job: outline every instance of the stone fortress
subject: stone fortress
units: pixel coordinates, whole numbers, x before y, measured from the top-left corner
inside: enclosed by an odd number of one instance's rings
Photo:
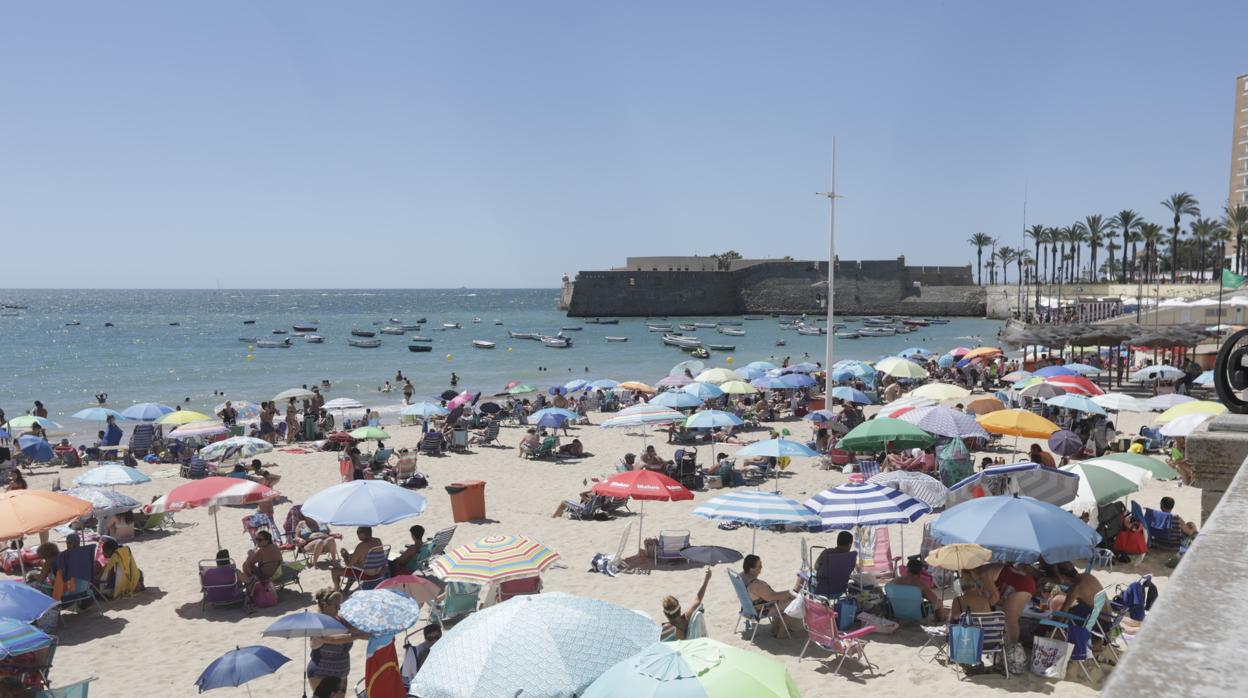
[[[572,317],[826,313],[827,262],[785,259],[745,259],[721,260],[713,256],[672,256],[664,257],[628,257],[625,266],[603,271],[580,271],[573,280],[564,275],[558,306]],[[984,317],[986,302],[984,288],[974,285],[970,266],[908,266],[903,255],[893,260],[837,261],[835,272],[835,304],[838,315],[871,314]]]

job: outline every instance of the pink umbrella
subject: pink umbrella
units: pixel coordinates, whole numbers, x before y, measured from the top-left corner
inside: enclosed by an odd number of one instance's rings
[[[438,584],[424,577],[409,574],[389,578],[379,584],[378,588],[404,593],[422,605],[429,603],[441,593],[441,589]]]
[[[213,476],[190,482],[175,488],[165,495],[143,508],[144,512],[149,514],[180,511],[186,509],[208,506],[212,508],[214,526],[217,530],[217,545],[220,550],[219,528],[217,524],[216,507],[254,503],[277,497],[280,493],[261,484],[245,478],[223,477]]]
[[[959,358],[963,356],[971,351],[971,349],[964,347],[957,347],[949,352],[952,356]]]
[[[658,381],[655,385],[659,387],[681,387],[695,381],[684,375],[670,375]]]
[[[476,396],[469,391],[464,391],[448,402],[447,409],[453,410],[457,407],[466,406],[476,399]]]

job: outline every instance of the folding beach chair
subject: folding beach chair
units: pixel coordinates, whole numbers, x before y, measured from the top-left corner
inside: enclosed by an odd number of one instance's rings
[[[208,604],[217,607],[242,603],[245,609],[250,603],[233,559],[223,561],[223,565],[215,559],[199,560],[198,568],[201,590],[201,612]]]
[[[863,539],[860,544],[859,555],[859,568],[861,572],[873,575],[879,584],[884,584],[895,576],[895,567],[900,558],[893,558],[891,550],[891,546],[888,529],[884,526],[863,529]]]
[[[740,626],[742,619],[746,623],[744,631],[748,636],[748,640],[752,642],[761,623],[763,614],[770,615],[773,623],[780,623],[787,637],[792,636],[780,616],[781,610],[776,602],[761,602],[757,605],[752,601],[745,583],[739,574],[729,568],[727,572],[740,604],[739,616],[733,632]]]
[[[436,532],[429,542],[427,552],[423,552],[417,559],[417,563],[418,569],[427,569],[433,560],[442,555],[444,555],[455,532],[457,526],[452,526]]]
[[[858,472],[862,474],[864,478],[868,479],[880,473],[880,465],[878,461],[872,460],[866,460],[860,459],[858,462]]]
[[[663,561],[673,562],[678,561],[687,565],[689,561],[679,553],[690,546],[690,530],[660,530],[654,550],[654,563],[656,567]]]
[[[848,591],[849,582],[858,562],[858,554],[853,552],[834,552],[830,549],[820,546],[810,548],[809,555],[815,560],[806,588],[811,594],[833,601]]]
[[[814,597],[807,595],[804,601],[804,611],[803,622],[808,634],[808,639],[799,654],[800,662],[812,644],[830,653],[828,661],[840,657],[833,672],[839,672],[845,660],[851,657],[865,665],[873,675],[876,667],[870,662],[865,653],[865,647],[870,640],[865,639],[877,629],[873,626],[868,625],[848,633],[840,632],[836,611],[826,599]]]
[[[922,591],[919,587],[892,583],[884,587],[885,595],[891,609],[892,617],[896,620],[911,620],[921,622],[931,613],[930,605],[923,597]]]
[[[535,576],[509,580],[499,583],[496,588],[496,596],[497,602],[504,602],[516,596],[539,594],[543,588],[540,576]]]
[[[50,688],[40,691],[35,694],[35,698],[88,698],[89,694],[89,687],[90,683],[96,680],[96,677],[90,677],[69,685],[56,688]]]
[[[429,605],[430,622],[434,622],[445,626],[458,619],[476,611],[478,606],[481,585],[467,582],[452,581],[448,583],[443,594]]]
[[[577,501],[564,500],[564,516],[574,520],[594,520],[595,516],[599,511],[599,507],[602,497],[598,495],[593,495],[584,505]]]
[[[388,577],[389,569],[389,558],[390,546],[383,545],[369,550],[363,562],[358,566],[348,565],[343,569],[348,579],[358,581],[362,590],[373,590],[379,583]]]
[[[1006,654],[1005,627],[1005,617],[1004,610],[980,613],[967,613],[970,623],[981,628],[983,637],[982,654],[990,656],[999,655],[1007,680],[1010,676],[1009,664]],[[990,659],[990,663],[995,660]]]
[[[423,438],[418,447],[419,452],[428,455],[438,456],[442,455],[445,448],[445,440],[441,432],[435,429],[431,429]]]

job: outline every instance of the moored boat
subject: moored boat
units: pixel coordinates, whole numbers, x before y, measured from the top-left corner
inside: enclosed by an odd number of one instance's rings
[[[583,328],[579,326],[565,326],[560,328],[562,332],[563,331],[581,331]]]
[[[407,331],[400,327],[391,326],[387,326],[380,329],[380,333],[384,334],[395,335],[404,335]]]
[[[709,349],[717,351],[735,351],[736,348],[735,345],[717,344],[708,344]]]
[[[839,331],[834,333],[834,337],[842,339],[856,339],[860,337],[859,331]]]
[[[422,324],[401,324],[397,326],[406,331],[418,331],[422,329]]]
[[[509,337],[513,339],[521,339],[536,340],[540,339],[540,335],[535,332],[522,332],[508,331]]]
[[[719,327],[717,331],[721,334],[729,336],[745,336],[746,332],[742,329],[738,329],[730,327]]]
[[[779,338],[775,340],[775,346],[784,346],[788,343],[787,342],[784,338]]]
[[[496,347],[496,343],[494,342],[483,340],[473,340],[471,345],[475,348],[482,349],[493,349]]]
[[[544,346],[552,348],[569,348],[572,344],[571,339],[561,336],[543,336],[540,340]]]
[[[669,332],[673,329],[672,325],[668,324],[648,324],[647,327],[650,332]]]
[[[684,347],[699,347],[703,343],[696,337],[690,337],[673,334],[665,334],[662,338],[663,343],[670,346]]]
[[[460,329],[461,327],[460,323],[443,323],[443,329]]]
[[[376,348],[381,346],[383,340],[377,339],[362,339],[358,340],[349,340],[349,345],[358,348]]]
[[[683,331],[696,331],[697,327],[691,323],[682,323],[676,326]]]
[[[741,319],[748,321],[754,321],[763,320],[765,317],[758,315],[746,315]]]
[[[288,331],[284,329],[274,329],[270,332],[275,335],[281,335],[288,334]]]
[[[606,336],[605,339],[608,342],[628,342],[628,337],[624,336]]]
[[[254,343],[257,348],[289,348],[291,345],[291,341],[289,338],[281,341],[273,340],[261,340]]]
[[[433,341],[432,338],[419,335],[413,335],[408,338],[412,342],[418,342],[429,343]]]
[[[695,347],[690,350],[691,355],[696,358],[702,359],[706,359],[710,357],[710,352],[704,347]]]
[[[411,352],[431,352],[432,348],[428,345],[418,344],[409,344],[407,348]]]
[[[316,325],[308,324],[295,324],[291,326],[293,330],[299,332],[315,332],[319,329]]]
[[[371,338],[375,336],[375,332],[366,330],[353,329],[351,332],[351,335],[357,337]]]
[[[253,337],[241,336],[237,339],[241,342],[253,343],[257,341],[257,337],[251,336]]]
[[[305,342],[310,343],[324,343],[324,337],[316,334],[308,334],[304,336]]]

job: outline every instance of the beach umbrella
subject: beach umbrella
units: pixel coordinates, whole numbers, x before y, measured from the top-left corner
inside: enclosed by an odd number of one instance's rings
[[[685,427],[690,428],[715,428],[739,426],[745,424],[743,420],[732,413],[718,410],[703,410],[693,414],[685,420]]]
[[[929,378],[929,373],[915,362],[899,357],[888,357],[877,362],[874,367],[877,371],[893,377],[915,380]]]
[[[925,448],[934,442],[932,436],[914,425],[899,419],[879,417],[862,423],[853,429],[837,442],[837,447],[859,452],[880,451],[890,448]]]
[[[22,623],[32,623],[39,618],[50,608],[58,604],[56,600],[45,594],[21,580],[0,580],[0,618],[18,621]]]
[[[826,409],[820,410],[813,410],[804,415],[803,419],[820,423],[834,421],[837,417],[834,413]]]
[[[1212,416],[1227,412],[1226,406],[1219,402],[1200,400],[1194,400],[1173,406],[1166,410],[1155,419],[1156,423],[1163,424],[1187,415],[1201,415]]]
[[[820,526],[821,520],[817,514],[799,502],[774,493],[758,491],[740,491],[719,495],[707,501],[692,511],[693,516],[714,520],[735,522],[749,526],[754,529],[751,548],[753,553],[757,527],[784,525],[800,526],[805,528]]]
[[[355,440],[348,433],[339,431],[337,432],[332,432],[326,436],[327,441],[342,444],[350,443]]]
[[[589,381],[582,379],[575,379],[570,381],[563,386],[568,392],[575,392],[586,389],[589,385]]]
[[[560,414],[545,414],[534,423],[536,427],[543,428],[559,428],[564,426],[569,420],[564,416]]]
[[[1067,430],[1060,430],[1049,437],[1048,444],[1051,450],[1061,456],[1073,457],[1082,452],[1084,446],[1083,442],[1078,435],[1071,431]]]
[[[1087,396],[1075,394],[1064,394],[1042,400],[1045,404],[1056,407],[1073,410],[1089,414],[1096,414],[1104,416],[1107,414],[1105,409]]]
[[[1159,432],[1164,436],[1169,437],[1187,437],[1195,428],[1209,420],[1212,419],[1213,415],[1205,414],[1189,414],[1174,419],[1162,425]]]
[[[1070,473],[1029,462],[986,467],[950,487],[946,502],[948,508],[972,499],[996,495],[1023,495],[1057,506],[1063,505],[1075,499],[1078,488],[1078,477]]]
[[[1023,370],[1018,370],[1006,374],[1000,378],[1003,382],[1017,383],[1032,378],[1036,374]]]
[[[755,441],[736,451],[735,457],[758,457],[762,456],[779,458],[784,457],[817,457],[819,453],[799,442],[782,438]]]
[[[809,387],[816,384],[816,380],[807,374],[799,373],[790,373],[779,376],[780,382],[790,389],[795,389]]]
[[[968,351],[960,357],[964,360],[969,360],[982,357],[992,357],[1001,354],[1002,352],[999,348],[991,347],[979,347]]]
[[[552,386],[548,388],[548,394],[552,396],[559,395],[564,395],[568,393],[568,390],[561,385],[557,386]]]
[[[830,371],[833,381],[837,382],[842,381],[851,380],[855,378],[866,379],[874,376],[875,370],[869,363],[862,361],[853,360],[849,361],[840,361],[833,364]]]
[[[908,395],[890,403],[882,408],[878,414],[887,417],[896,418],[899,414],[903,414],[907,411],[924,407],[936,406],[939,403],[935,400],[919,396]]]
[[[356,480],[331,486],[309,497],[302,506],[303,514],[322,524],[349,526],[378,526],[393,523],[422,514],[427,506],[427,500],[423,495],[383,480]]]
[[[54,449],[48,441],[42,438],[29,435],[18,437],[17,444],[22,453],[35,462],[49,462],[55,459]]]
[[[735,371],[724,368],[711,368],[703,371],[697,374],[695,378],[696,382],[718,385],[732,381],[742,381],[744,377]]]
[[[657,396],[651,400],[649,404],[659,405],[675,409],[689,409],[701,406],[703,400],[691,394],[678,391],[667,391]]]
[[[1144,382],[1157,380],[1162,381],[1171,381],[1184,376],[1184,372],[1180,369],[1172,366],[1164,365],[1148,366],[1129,375],[1129,379],[1133,381]]]
[[[168,434],[172,438],[178,439],[187,438],[200,438],[222,434],[229,433],[230,429],[218,421],[199,421],[185,424],[175,428]]]
[[[522,384],[517,384],[510,387],[504,392],[509,395],[520,395],[535,392],[537,391],[532,385],[520,383]]]
[[[420,604],[407,595],[386,589],[356,590],[342,603],[339,614],[341,618],[355,628],[371,635],[393,635],[404,631],[416,624],[420,616]]]
[[[938,401],[958,399],[963,399],[971,395],[971,391],[956,385],[944,383],[928,383],[917,388],[910,393],[911,395],[930,398]]]
[[[230,401],[232,407],[236,410],[237,414],[240,419],[250,419],[258,417],[260,412],[259,406],[253,402],[241,400]],[[214,407],[214,414],[218,414],[225,408],[226,403],[222,402]]]
[[[559,558],[559,554],[542,543],[522,535],[493,534],[459,546],[434,559],[431,564],[432,571],[446,581],[465,581],[483,585],[536,576],[554,564]]]
[[[1049,377],[1067,375],[1080,375],[1078,372],[1064,366],[1058,365],[1051,365],[1034,371],[1034,375],[1044,377]]]
[[[1126,452],[1109,454],[1085,461],[1091,463],[1116,462],[1126,464],[1149,471],[1154,479],[1161,480],[1172,480],[1178,478],[1179,472],[1159,459],[1145,455]]]
[[[89,502],[62,493],[28,489],[0,492],[0,540],[11,540],[46,531],[54,527],[91,515],[92,508]]]
[[[768,376],[764,375],[754,379],[749,382],[751,386],[760,390],[783,390],[790,388],[780,377],[774,376]]]
[[[971,351],[971,349],[966,347],[956,347],[948,352],[948,353],[960,359],[961,358]]]
[[[895,470],[880,473],[868,479],[869,483],[891,487],[905,495],[923,502],[933,509],[944,506],[947,495],[947,489],[939,480],[921,472]]]
[[[292,388],[279,393],[272,398],[272,401],[277,402],[287,401],[291,399],[299,400],[302,399],[311,399],[315,394],[310,390],[303,388]]]
[[[690,378],[683,375],[669,375],[661,379],[655,383],[655,387],[668,388],[678,388],[692,384],[697,384]]]
[[[1150,410],[1155,411],[1163,411],[1184,403],[1196,401],[1193,397],[1176,393],[1158,394],[1144,402],[1145,406]]]
[[[89,502],[96,517],[108,516],[140,507],[142,503],[130,497],[111,489],[79,486],[65,490],[65,494]]]
[[[429,402],[419,402],[403,407],[400,411],[400,415],[420,417],[423,419],[428,419],[435,416],[444,416],[449,413],[449,410],[437,404]]]
[[[458,396],[459,394],[456,390],[447,390],[443,391],[439,396],[439,400],[448,401]]]
[[[606,480],[593,485],[592,490],[595,494],[617,498],[628,498],[641,501],[642,505],[640,510],[638,534],[640,548],[644,526],[645,502],[649,500],[666,501],[680,501],[693,499],[693,493],[679,482],[661,473],[645,469],[615,473]]]
[[[355,440],[369,440],[382,441],[392,438],[390,434],[379,427],[368,426],[355,429],[350,434]]]
[[[364,409],[364,405],[356,399],[343,397],[332,399],[323,404],[323,409],[330,410],[343,410]]]
[[[973,543],[991,549],[994,560],[1030,564],[1043,557],[1049,564],[1091,558],[1100,537],[1097,532],[1072,514],[1052,504],[1029,497],[1005,496],[981,497],[946,509],[932,525],[931,534],[940,544]]]
[[[33,425],[37,424],[47,431],[59,430],[63,427],[58,423],[46,418],[29,415],[23,415],[9,420],[6,424],[7,429],[12,433],[16,433],[22,430],[30,429]]]
[[[680,550],[681,556],[691,562],[699,564],[712,566],[718,564],[731,563],[741,560],[743,555],[735,550],[721,546],[691,546]]]
[[[725,394],[720,387],[711,384],[703,383],[693,382],[680,389],[681,391],[702,399],[704,401],[721,397]]]
[[[1213,385],[1215,380],[1213,370],[1208,370],[1201,373],[1198,377],[1193,380],[1193,385],[1208,386]]]
[[[839,386],[831,389],[828,393],[830,397],[857,404],[864,405],[874,404],[874,402],[868,395],[860,391],[847,386]]]
[[[803,362],[779,368],[784,373],[803,373],[807,374],[817,372],[821,370],[821,367],[816,364],[808,362]]]
[[[54,642],[54,638],[34,626],[11,617],[0,617],[0,659],[5,659],[34,652],[50,646]]]
[[[701,360],[693,359],[680,362],[672,367],[667,374],[670,376],[680,376],[684,377],[687,373],[695,377],[705,369],[705,364]]]
[[[758,392],[758,390],[746,382],[738,380],[724,382],[718,386],[721,391],[726,394],[753,394]]]
[[[1043,382],[1038,382],[1027,386],[1020,391],[1021,395],[1027,397],[1040,400],[1066,395],[1067,391],[1060,386],[1054,384]]]
[[[614,698],[620,696],[631,696],[657,698],[797,698],[801,695],[784,664],[763,655],[730,646],[709,638],[656,643],[612,667],[579,695],[585,698]]]
[[[1071,363],[1064,366],[1067,369],[1081,375],[1094,375],[1102,373],[1102,369],[1090,365],[1079,363]]]
[[[530,417],[530,419],[539,420],[549,415],[559,416],[569,420],[575,420],[578,415],[573,411],[562,408],[553,407],[536,410]]]
[[[982,415],[1005,409],[1004,403],[1000,399],[990,396],[984,396],[973,399],[966,403],[965,408],[967,412],[978,415]]]
[[[611,379],[597,379],[589,383],[589,387],[594,389],[609,390],[616,388],[619,384],[618,382]]]
[[[167,425],[183,425],[195,422],[201,422],[216,421],[217,417],[190,410],[176,410],[172,412],[164,414],[155,421],[156,424]]]
[[[930,434],[948,437],[989,439],[989,434],[978,423],[973,415],[944,406],[932,406],[910,410],[896,418],[909,423]]]
[[[407,574],[386,579],[377,585],[377,589],[386,589],[398,593],[404,594],[410,597],[420,604],[426,604],[433,600],[442,593],[442,588],[438,583],[426,577]]]
[[[142,508],[147,514],[179,511],[191,508],[210,507],[217,538],[217,548],[220,549],[219,528],[217,524],[216,509],[221,506],[232,506],[255,503],[277,497],[280,493],[261,484],[248,479],[216,476],[211,476],[178,486],[165,495]]]
[[[627,381],[618,384],[615,388],[615,390],[626,390],[648,394],[653,394],[657,392],[655,388],[649,385],[639,381]]]
[[[490,415],[495,415],[502,412],[503,408],[498,403],[492,402],[485,402],[476,406],[476,408],[479,412]]]
[[[1060,429],[1057,425],[1042,417],[1026,410],[1018,409],[1005,409],[982,415],[976,419],[982,427],[989,432],[1002,435],[1012,435],[1017,437],[1040,438],[1047,438]]]
[[[957,360],[952,353],[946,353],[937,358],[936,362],[939,368],[949,368],[954,366]]]
[[[88,421],[106,421],[109,416],[119,420],[125,418],[120,412],[104,407],[92,407],[78,411],[72,415],[73,418]]]
[[[173,412],[175,409],[162,403],[138,403],[130,406],[122,410],[121,413],[125,419],[135,421],[154,422],[162,416],[169,413]]]
[[[932,510],[930,506],[891,487],[874,483],[855,483],[849,482],[823,491],[808,499],[804,504],[820,516],[822,531],[845,530],[861,527],[871,527],[912,522]]]
[[[607,428],[625,428],[643,426],[655,424],[668,424],[685,419],[685,414],[664,407],[663,411],[649,412],[618,416],[605,421],[600,426]]]
[[[1087,378],[1083,376],[1056,376],[1045,379],[1045,382],[1062,388],[1068,392],[1083,394],[1091,397],[1104,394],[1105,391],[1100,388]]]
[[[307,637],[325,637],[329,636],[347,634],[349,629],[333,617],[320,613],[304,610],[299,612],[289,614],[280,618],[269,626],[262,632],[262,636],[288,638],[304,638],[304,656],[307,657]],[[304,694],[306,698],[306,680]]]
[[[1106,410],[1117,411],[1122,411],[1143,412],[1149,409],[1143,402],[1132,396],[1124,393],[1105,393],[1105,394],[1093,396],[1089,399]]]
[[[1067,511],[1096,513],[1098,507],[1138,491],[1145,481],[1151,477],[1147,471],[1120,463],[1116,464],[1118,468],[1103,467],[1085,462],[1079,462],[1060,467],[1062,471],[1069,472],[1079,476],[1079,485],[1075,499],[1063,506]]]
[[[990,562],[992,558],[992,550],[976,544],[956,543],[942,546],[931,551],[925,559],[928,564],[935,567],[958,572],[977,568]]]
[[[747,364],[747,368],[757,369],[766,371],[780,368],[773,363],[765,361],[754,361]]]
[[[614,414],[618,417],[629,416],[641,414],[651,414],[668,412],[672,411],[670,408],[645,402],[641,402],[622,409]]]
[[[411,694],[434,698],[494,698],[500,696],[551,698],[581,695],[592,682],[617,663],[659,640],[659,627],[644,614],[600,600],[557,592],[519,596],[469,615],[444,634],[433,647],[409,689]]]
[[[935,352],[922,347],[915,346],[911,346],[897,353],[897,355],[908,359],[913,357],[924,358],[935,355]]]
[[[199,451],[200,456],[208,460],[223,460],[229,457],[246,458],[262,453],[272,452],[274,445],[261,439],[243,436],[236,436],[209,444]]]
[[[242,647],[237,647],[212,662],[201,674],[195,683],[201,693],[212,689],[241,686],[257,678],[273,673],[290,659],[267,647],[256,645]]]
[[[466,406],[472,403],[479,397],[479,393],[475,394],[469,391],[464,391],[449,400],[447,404],[448,409],[453,410],[458,407]]]

